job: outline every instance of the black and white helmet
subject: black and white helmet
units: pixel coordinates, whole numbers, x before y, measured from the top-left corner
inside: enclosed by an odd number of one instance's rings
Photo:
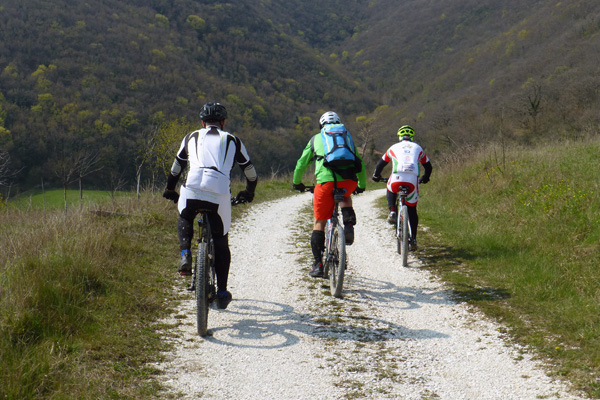
[[[227,112],[225,107],[219,103],[209,102],[202,107],[199,114],[201,121],[224,121],[227,117]]]
[[[336,113],[332,111],[328,111],[321,116],[319,121],[321,129],[324,125],[329,124],[340,124],[341,120],[337,113]]]

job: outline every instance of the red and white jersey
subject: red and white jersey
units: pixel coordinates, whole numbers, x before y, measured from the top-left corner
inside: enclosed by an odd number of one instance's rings
[[[412,174],[418,177],[420,169],[420,164],[426,164],[429,160],[421,146],[416,143],[406,140],[393,144],[381,158],[387,163],[392,162],[392,174]]]

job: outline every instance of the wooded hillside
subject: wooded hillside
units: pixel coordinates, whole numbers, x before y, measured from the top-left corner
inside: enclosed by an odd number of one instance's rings
[[[0,9],[0,154],[10,156],[0,183],[23,191],[44,182],[58,186],[84,176],[89,185],[103,188],[133,181],[144,157],[143,178],[165,179],[157,154],[149,155],[149,144],[162,130],[177,138],[198,125],[197,112],[204,102],[218,100],[229,109],[228,129],[242,138],[262,175],[291,170],[310,135],[316,130],[319,115],[330,108],[338,111],[368,155],[389,146],[399,125],[410,122],[417,130],[417,138],[432,157],[442,158],[465,146],[498,139],[531,142],[543,139],[599,133],[600,4],[589,0],[567,2],[467,0],[430,2],[419,0],[328,1],[300,0],[227,1],[99,0],[93,3],[67,0],[9,0]],[[156,145],[153,151],[171,152]]]

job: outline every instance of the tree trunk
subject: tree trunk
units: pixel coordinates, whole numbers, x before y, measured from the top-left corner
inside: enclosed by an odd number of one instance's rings
[[[79,185],[80,203],[80,208],[82,208],[83,204],[82,184],[82,178],[80,175],[79,180]]]
[[[141,168],[139,172],[138,170],[137,179],[137,187],[136,192],[137,200],[141,199],[140,198],[140,190],[141,172]]]
[[[65,183],[63,184],[64,192],[64,203],[65,209],[64,207],[65,213],[66,215],[67,211],[67,184]]]
[[[43,208],[45,212],[46,210],[45,195],[45,191],[43,178],[42,176],[41,181],[42,194],[43,202]]]

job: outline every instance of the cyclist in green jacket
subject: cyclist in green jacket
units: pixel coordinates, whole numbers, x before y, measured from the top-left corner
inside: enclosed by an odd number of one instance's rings
[[[313,207],[314,211],[314,224],[311,239],[311,248],[315,260],[309,275],[315,277],[323,276],[322,256],[325,245],[325,228],[327,220],[331,217],[335,205],[332,193],[335,187],[346,189],[345,199],[340,203],[345,234],[346,244],[351,245],[354,240],[354,226],[356,222],[356,215],[352,206],[351,193],[362,193],[366,187],[366,176],[365,165],[355,146],[352,150],[357,158],[357,166],[342,167],[335,172],[324,166],[325,149],[319,133],[312,137],[306,146],[301,156],[297,162],[293,177],[293,189],[303,191],[307,188],[302,182],[303,175],[310,164],[316,161],[315,172],[316,183],[314,191]],[[323,114],[320,119],[320,128],[328,124],[342,124],[339,117],[333,110]]]

